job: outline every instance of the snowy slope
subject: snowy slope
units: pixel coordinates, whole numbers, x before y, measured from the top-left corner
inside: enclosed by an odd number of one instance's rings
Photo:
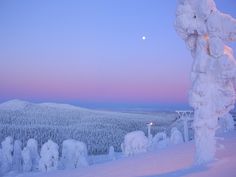
[[[205,166],[192,166],[193,161],[194,157],[194,146],[193,142],[178,145],[170,147],[169,148],[153,152],[150,152],[133,157],[125,158],[116,161],[108,162],[109,163],[95,165],[81,169],[74,170],[68,171],[56,171],[48,173],[22,174],[16,177],[178,177],[182,176],[187,177],[235,177],[236,171],[236,131],[224,135],[225,140],[220,143],[224,145],[224,149],[217,151],[217,160]]]

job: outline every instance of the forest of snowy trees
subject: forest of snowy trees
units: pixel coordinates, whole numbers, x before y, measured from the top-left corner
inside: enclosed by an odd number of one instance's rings
[[[105,111],[96,111],[67,105],[53,104],[36,104],[19,101],[11,101],[4,104],[0,105],[0,141],[3,141],[5,137],[10,136],[21,141],[24,146],[25,146],[29,138],[35,138],[37,141],[39,146],[41,146],[50,139],[58,144],[62,144],[63,141],[67,139],[73,139],[83,141],[87,146],[89,154],[98,154],[107,153],[109,147],[113,146],[116,151],[121,151],[120,144],[122,143],[124,135],[131,131],[140,130],[147,133],[147,128],[146,123],[150,121],[156,122],[158,126],[152,127],[152,133],[156,134],[158,132],[166,130],[166,126],[175,120],[177,114],[173,113],[163,113],[150,115],[148,114],[142,114],[120,113]]]
[[[62,147],[62,151],[63,152],[59,153],[59,147],[56,143],[51,140],[49,140],[41,146],[41,149],[38,148],[38,142],[34,139],[29,139],[27,142],[25,147],[22,146],[22,142],[19,140],[15,140],[9,136],[2,141],[0,151],[0,176],[12,171],[16,173],[27,172],[34,172],[39,171],[46,172],[58,169],[69,169],[78,168],[82,166],[87,166],[88,164],[87,158],[88,154],[86,145],[82,142],[74,140],[67,140],[63,141]]]
[[[20,140],[14,140],[12,137],[8,136],[1,142],[0,151],[0,175],[6,174],[10,172],[18,173],[39,172],[46,172],[55,170],[74,169],[88,166],[89,164],[87,146],[84,142],[79,141],[72,139],[68,139],[63,141],[61,145],[58,144],[51,140],[50,139],[41,146],[39,146],[37,140],[32,138],[27,141],[25,147]],[[169,138],[164,132],[158,133],[152,138],[146,137],[143,131],[135,131],[127,133],[123,138],[123,143],[120,145],[124,156],[132,156],[136,154],[143,153],[153,149],[163,148],[169,145],[183,143],[183,137],[180,131],[175,127],[171,130],[171,135]],[[116,159],[114,146],[110,146],[108,150],[107,159],[110,160],[114,160]],[[163,141],[166,144],[163,147]]]

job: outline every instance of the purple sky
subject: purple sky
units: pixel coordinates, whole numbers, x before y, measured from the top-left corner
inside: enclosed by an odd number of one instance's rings
[[[159,104],[176,103],[187,103],[187,91],[190,86],[189,75],[192,59],[182,40],[177,36],[173,26],[175,14],[176,1],[142,0],[64,0],[37,0],[33,1],[27,0],[0,0],[0,9],[0,102],[15,98],[39,101],[83,102],[122,103]],[[219,9],[236,17],[236,0],[216,0]],[[231,45],[236,52],[236,44],[231,44]],[[146,36],[147,40],[142,40],[142,36]]]

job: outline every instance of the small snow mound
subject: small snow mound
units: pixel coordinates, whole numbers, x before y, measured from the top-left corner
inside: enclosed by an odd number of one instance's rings
[[[125,156],[129,156],[140,153],[145,152],[147,151],[148,145],[148,139],[145,135],[144,132],[140,131],[133,131],[135,132],[131,132],[125,135],[124,140],[124,141],[121,145],[121,147],[122,151]]]

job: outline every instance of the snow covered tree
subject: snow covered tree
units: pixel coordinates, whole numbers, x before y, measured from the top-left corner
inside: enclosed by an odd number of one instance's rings
[[[174,126],[171,130],[170,143],[173,144],[177,144],[185,142],[183,140],[183,138],[182,133],[175,127]]]
[[[153,138],[149,148],[152,149],[157,149],[157,148],[161,149],[167,147],[169,143],[169,139],[167,137],[166,133],[162,132],[160,132],[156,134]]]
[[[22,142],[19,140],[15,140],[14,143],[13,158],[13,163],[12,168],[14,171],[21,172],[22,170]]]
[[[191,52],[194,59],[191,75],[192,85],[189,96],[190,105],[194,108],[194,122],[193,122],[196,150],[196,163],[199,164],[205,163],[213,160],[216,150],[216,142],[215,135],[218,124],[218,118],[224,115],[233,109],[236,97],[234,86],[236,75],[236,63],[234,58],[232,49],[224,44],[226,42],[236,40],[236,20],[229,15],[226,15],[217,10],[214,0],[179,0],[176,13],[176,22],[175,27],[177,32],[186,43]]]
[[[229,113],[227,113],[227,114],[219,118],[218,125],[219,123],[219,132],[228,132],[234,130],[234,120],[231,114]]]
[[[145,152],[147,151],[148,145],[148,139],[145,135],[144,132],[140,131],[134,131],[125,135],[124,140],[124,141],[121,145],[121,147],[122,151],[125,156],[129,156],[140,153]]]
[[[3,158],[2,149],[0,147],[0,176],[4,175],[3,174],[1,169],[2,169]]]
[[[13,138],[11,137],[6,137],[4,141],[0,144],[2,145],[1,157],[2,155],[1,160],[1,173],[4,174],[10,171],[12,166],[12,161],[13,163],[12,159],[13,151]]]
[[[25,148],[24,148],[22,152],[23,162],[23,171],[26,172],[33,171],[37,171],[38,169],[39,162],[38,145],[37,141],[34,139],[29,139],[27,142],[27,144]]]
[[[58,149],[59,149],[58,145],[51,140],[49,140],[44,144],[43,145],[41,149],[40,155],[41,157],[39,161],[39,170],[45,172],[49,171],[56,170],[58,165],[58,160],[59,154]]]
[[[26,148],[27,147],[29,149],[30,153],[30,155],[32,167],[31,171],[37,171],[38,169],[39,161],[39,157],[40,159],[38,152],[38,142],[34,139],[29,139],[27,142]]]
[[[29,172],[32,171],[32,162],[30,150],[28,147],[25,147],[22,152],[23,167],[23,171],[25,172]]]
[[[81,166],[86,166],[88,165],[87,158],[87,149],[86,145],[82,142],[71,139],[69,139],[64,141],[63,140],[62,150],[61,165],[63,169],[72,169],[77,168]]]
[[[111,146],[109,147],[109,151],[108,155],[110,160],[115,160],[116,159],[115,155],[115,151],[113,146]]]

